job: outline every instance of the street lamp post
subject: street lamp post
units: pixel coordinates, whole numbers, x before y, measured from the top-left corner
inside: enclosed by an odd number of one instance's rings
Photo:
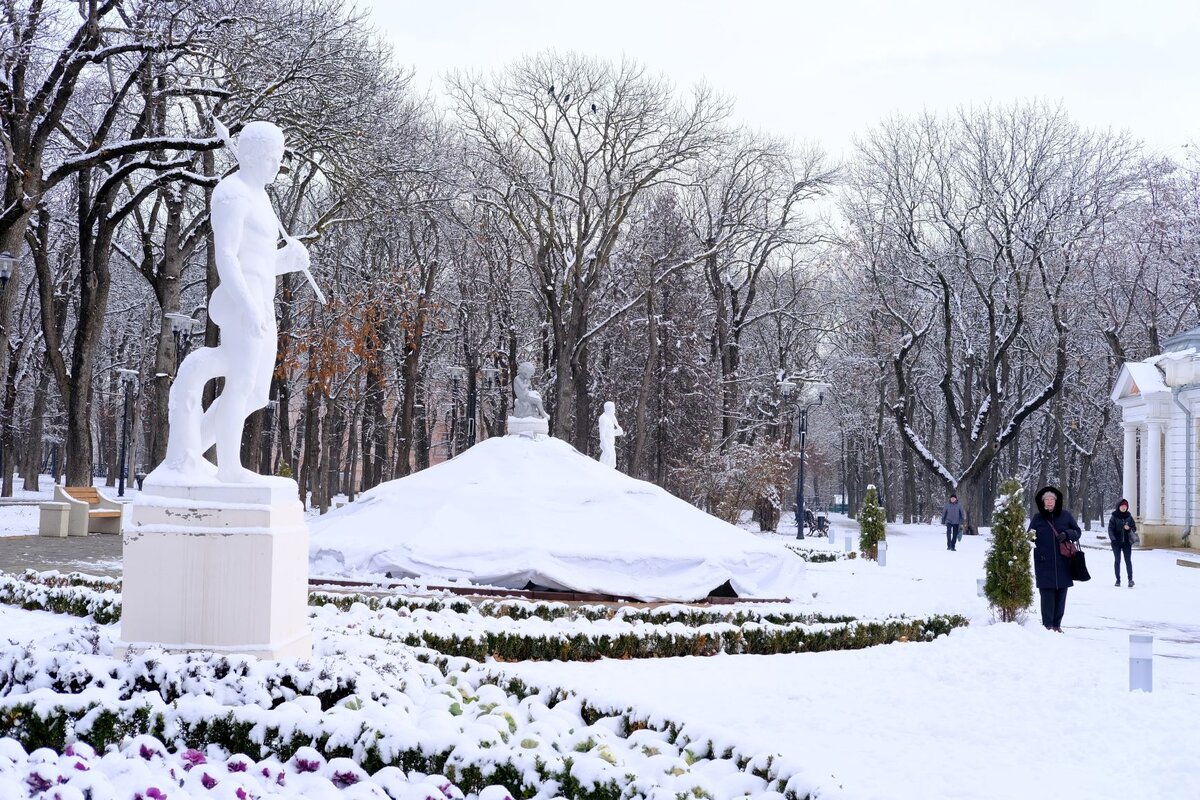
[[[11,278],[17,264],[17,260],[9,251],[0,252],[0,290],[6,287],[8,280]]]
[[[118,489],[118,496],[123,498],[127,476],[127,453],[128,419],[131,401],[131,391],[137,382],[137,372],[129,369],[117,369],[124,391],[124,403],[122,419]]]
[[[451,406],[449,440],[449,453],[452,458],[458,454],[459,419],[457,400],[458,402],[459,381],[467,376],[467,368],[455,365],[446,368],[447,373],[451,379]]]
[[[279,401],[271,398],[266,405],[266,415],[263,431],[263,450],[259,473],[266,475],[272,474],[272,467],[275,424],[275,418],[279,405]]]
[[[476,429],[478,372],[473,363],[469,363],[467,369],[466,423],[467,427],[467,448],[475,446],[477,435]]]
[[[804,539],[805,510],[804,497],[805,475],[805,449],[807,433],[807,419],[809,411],[813,408],[823,404],[823,391],[818,394],[818,399],[802,407],[797,401],[799,458],[797,472],[795,510],[797,527],[797,539]],[[789,380],[782,380],[779,385],[785,400],[796,390],[796,384]]]
[[[8,281],[11,277],[15,268],[17,260],[9,251],[3,251],[0,255],[0,292],[5,289]],[[7,475],[7,467],[5,463],[4,442],[4,431],[0,426],[0,480]],[[7,425],[8,420],[3,420],[4,424]]]
[[[178,373],[178,368],[186,354],[185,349],[195,328],[197,321],[191,317],[179,312],[168,312],[163,315],[170,321],[175,347],[175,372]]]

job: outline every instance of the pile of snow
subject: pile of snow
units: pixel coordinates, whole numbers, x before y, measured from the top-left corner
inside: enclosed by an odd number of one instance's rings
[[[589,458],[555,438],[510,436],[488,439],[450,461],[374,488],[354,503],[311,523],[311,566],[314,575],[411,577],[521,588],[529,584],[563,590],[603,593],[646,600],[693,600],[705,597],[728,581],[739,597],[795,597],[803,589],[804,562],[775,542],[766,541],[707,514],[653,484],[628,477]]]

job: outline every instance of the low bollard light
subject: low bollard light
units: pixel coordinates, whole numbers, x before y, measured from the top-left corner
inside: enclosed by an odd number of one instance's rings
[[[844,537],[844,551],[848,553],[852,551],[853,547],[852,539],[852,535],[850,533],[846,533]]]
[[[1129,690],[1134,691],[1138,690],[1152,692],[1153,674],[1152,664],[1153,652],[1153,636],[1145,634],[1130,634]]]
[[[886,566],[887,560],[887,544],[886,540],[881,540],[878,544],[877,554],[878,553],[877,561],[880,566]]]
[[[981,597],[985,596],[985,592],[986,578],[978,578],[977,581],[977,596]]]

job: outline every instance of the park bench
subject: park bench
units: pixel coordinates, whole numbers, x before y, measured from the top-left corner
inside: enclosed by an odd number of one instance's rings
[[[66,504],[68,508],[69,520],[67,524],[68,534],[72,536],[84,536],[91,532],[120,535],[122,531],[122,505],[104,496],[94,487],[64,487],[56,485],[54,493],[55,503]],[[53,504],[44,504],[43,514],[47,513],[45,507]]]

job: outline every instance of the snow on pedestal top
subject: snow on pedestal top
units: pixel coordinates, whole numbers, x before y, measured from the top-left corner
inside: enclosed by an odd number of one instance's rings
[[[740,597],[794,597],[802,590],[804,563],[780,544],[765,541],[708,514],[656,486],[608,468],[557,439],[509,436],[486,439],[452,460],[404,478],[382,484],[349,505],[311,523],[311,567],[314,575],[405,576],[521,588],[529,583],[564,590],[605,593],[648,600],[692,600],[701,598],[728,581]]]

